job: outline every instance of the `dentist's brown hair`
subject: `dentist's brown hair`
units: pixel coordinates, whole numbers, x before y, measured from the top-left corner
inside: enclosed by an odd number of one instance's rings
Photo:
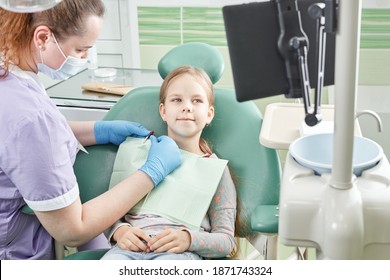
[[[31,46],[35,29],[39,26],[43,25],[48,27],[52,32],[56,34],[56,38],[60,41],[74,35],[81,36],[86,32],[85,27],[85,20],[90,16],[95,16],[103,18],[105,11],[104,3],[100,0],[64,0],[52,8],[41,12],[31,13],[16,13],[0,8],[0,63],[5,71],[0,74],[0,79],[8,74],[9,64],[19,65],[21,60],[30,60]]]

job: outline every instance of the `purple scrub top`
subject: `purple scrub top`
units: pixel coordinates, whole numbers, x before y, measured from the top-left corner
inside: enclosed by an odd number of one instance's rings
[[[34,215],[27,215],[20,212],[20,208],[26,203],[35,211],[47,211],[59,209],[67,206],[74,202],[79,196],[79,190],[73,170],[73,165],[77,151],[78,143],[66,120],[48,96],[35,73],[22,71],[14,66],[6,78],[0,80],[0,259],[53,259],[53,240]],[[0,66],[0,73],[3,71]]]

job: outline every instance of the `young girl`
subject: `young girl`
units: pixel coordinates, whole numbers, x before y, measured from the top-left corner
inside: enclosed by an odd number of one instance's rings
[[[232,253],[235,246],[236,191],[228,169],[226,168],[207,212],[201,224],[201,230],[191,230],[166,218],[151,214],[129,214],[124,217],[124,222],[116,224],[111,232],[110,239],[117,244],[101,259],[196,259],[224,257]],[[180,149],[205,157],[216,157],[206,142],[201,136],[204,127],[210,124],[214,116],[214,101],[213,86],[207,74],[202,70],[188,66],[182,66],[171,72],[163,82],[160,92],[160,104],[159,108],[161,117],[167,124],[169,137],[173,138]]]

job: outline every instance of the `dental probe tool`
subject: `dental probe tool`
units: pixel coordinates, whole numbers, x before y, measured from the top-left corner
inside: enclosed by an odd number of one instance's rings
[[[145,144],[147,140],[153,135],[154,135],[154,131],[152,130],[145,138],[144,142]]]

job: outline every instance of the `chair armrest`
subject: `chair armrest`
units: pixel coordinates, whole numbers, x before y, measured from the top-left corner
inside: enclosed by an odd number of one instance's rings
[[[64,260],[100,260],[103,256],[109,249],[94,249],[96,250],[91,250],[83,251],[72,254],[69,255],[64,258]]]
[[[30,215],[35,215],[34,211],[26,204],[21,208],[21,210],[20,211],[25,214]]]
[[[278,233],[278,212],[277,205],[262,205],[255,208],[251,216],[251,227],[252,231],[260,232],[265,233]]]

